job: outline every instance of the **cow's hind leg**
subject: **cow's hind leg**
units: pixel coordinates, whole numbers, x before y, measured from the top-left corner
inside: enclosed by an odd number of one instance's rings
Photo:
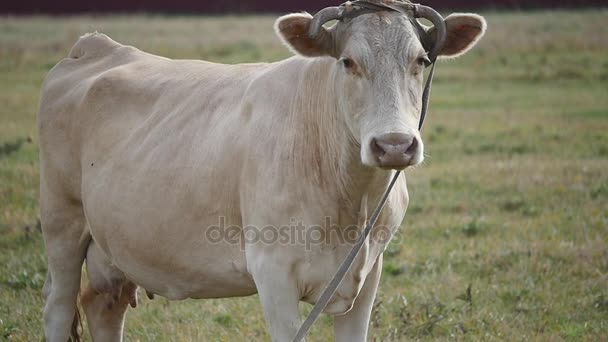
[[[128,306],[136,307],[137,301],[136,292],[137,286],[125,278],[123,273],[112,265],[100,249],[98,249],[92,240],[86,256],[87,272],[89,283],[80,299],[85,312],[91,336],[94,342],[105,341],[121,341],[126,313]]]
[[[46,301],[44,311],[45,338],[50,342],[66,342],[71,336],[77,341],[79,336],[74,336],[73,326],[78,320],[76,304],[80,285],[81,270],[85,255],[87,245],[90,238],[88,233],[85,229],[85,221],[82,206],[78,203],[67,201],[56,201],[42,197],[41,202],[41,219],[48,260],[48,274],[43,292]]]

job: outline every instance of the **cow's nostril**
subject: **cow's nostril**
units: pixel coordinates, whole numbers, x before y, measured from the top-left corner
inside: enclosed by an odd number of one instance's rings
[[[371,142],[371,146],[372,152],[375,156],[379,157],[384,155],[386,152],[384,148],[379,144],[377,139],[375,138],[373,138]]]
[[[418,146],[418,140],[414,138],[411,144],[407,149],[405,152],[406,155],[414,155]]]

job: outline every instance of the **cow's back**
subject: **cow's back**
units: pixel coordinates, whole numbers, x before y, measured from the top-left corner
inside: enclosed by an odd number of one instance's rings
[[[216,129],[239,124],[239,109],[248,84],[258,71],[264,69],[263,65],[245,65],[231,66],[199,61],[173,60],[145,53],[133,47],[120,44],[101,33],[91,33],[80,38],[68,55],[49,72],[43,87],[38,117],[43,168],[61,169],[62,177],[73,180],[73,184],[68,186],[77,197],[81,192],[77,185],[81,183],[80,177],[86,167],[114,156],[127,146],[132,159],[152,159],[163,156],[158,146],[163,145],[167,151],[184,150],[181,140],[191,144],[200,139],[208,139]],[[166,162],[178,163],[176,153],[164,153],[172,158]]]

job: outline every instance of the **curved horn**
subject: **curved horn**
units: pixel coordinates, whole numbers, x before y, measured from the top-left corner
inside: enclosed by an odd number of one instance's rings
[[[343,8],[339,7],[328,7],[319,11],[312,19],[309,30],[309,36],[314,39],[318,34],[324,24],[332,20],[340,19],[342,16]]]
[[[437,58],[443,47],[445,43],[447,36],[447,28],[443,17],[436,11],[430,7],[416,4],[414,7],[414,17],[428,19],[434,26],[437,32],[436,39],[434,43],[433,47],[429,53],[429,58],[432,62]]]

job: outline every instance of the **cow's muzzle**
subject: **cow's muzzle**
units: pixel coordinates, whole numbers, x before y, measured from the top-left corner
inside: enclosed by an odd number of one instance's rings
[[[419,162],[420,144],[416,136],[411,134],[397,133],[388,133],[372,139],[370,148],[378,166],[385,169],[393,169],[400,170],[416,164]]]

